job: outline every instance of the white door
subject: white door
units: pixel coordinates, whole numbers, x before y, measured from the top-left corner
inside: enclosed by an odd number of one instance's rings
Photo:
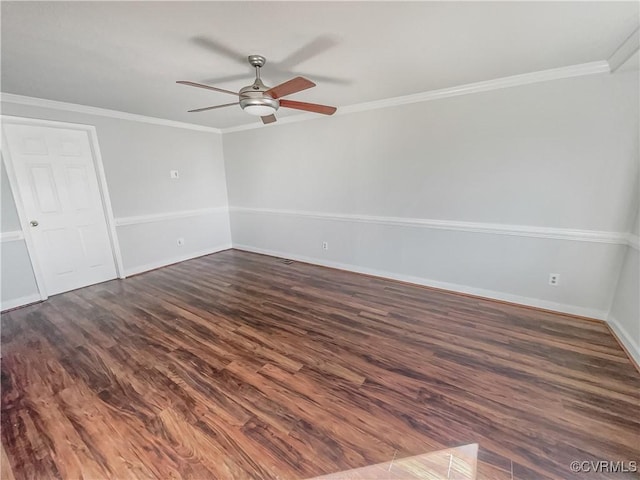
[[[106,219],[94,166],[93,156],[87,131],[79,130],[4,123],[5,145],[9,152],[16,182],[14,195],[20,196],[27,218],[35,252],[48,295],[51,295],[116,278],[116,269]]]

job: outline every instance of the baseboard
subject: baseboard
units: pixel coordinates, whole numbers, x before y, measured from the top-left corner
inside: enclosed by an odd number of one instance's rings
[[[125,268],[125,275],[128,277],[166,266],[203,256],[215,253],[232,248],[231,244],[223,244],[215,247],[170,258],[161,260],[143,265],[133,267],[129,268]]]
[[[616,318],[610,315],[607,321],[607,323],[614,336],[623,349],[627,354],[632,362],[635,363],[636,368],[640,371],[640,346],[624,328]]]
[[[133,267],[124,270],[127,277],[173,264],[199,257],[215,253],[232,248],[231,244],[225,244],[219,246],[170,258],[147,264]],[[42,301],[40,294],[34,294],[14,299],[3,301],[0,306],[1,311],[5,312],[13,309]]]
[[[9,300],[3,301],[0,307],[1,311],[3,312],[14,309],[20,307],[35,303],[40,302],[42,299],[39,293],[34,294],[25,296]]]
[[[406,275],[349,264],[331,261],[310,257],[234,243],[233,248],[239,250],[290,259],[312,264],[399,281],[474,296],[530,307],[597,320],[605,321],[607,317],[607,312],[599,310],[564,304],[528,297],[521,296],[463,285],[439,281],[425,278]]]

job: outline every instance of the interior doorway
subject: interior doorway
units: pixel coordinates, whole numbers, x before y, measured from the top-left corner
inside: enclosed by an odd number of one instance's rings
[[[4,148],[3,157],[41,298],[123,276],[122,264],[95,128],[91,126],[13,117],[2,117],[2,128]]]

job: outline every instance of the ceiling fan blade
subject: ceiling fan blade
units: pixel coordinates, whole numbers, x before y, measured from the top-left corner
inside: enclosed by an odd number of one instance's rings
[[[190,41],[208,50],[213,51],[228,58],[229,59],[241,64],[246,65],[246,53],[239,52],[228,46],[214,39],[201,35],[190,38]]]
[[[208,89],[214,91],[231,94],[231,95],[238,96],[238,92],[232,92],[232,91],[206,85],[188,81],[176,81],[176,83],[201,88]]]
[[[201,108],[197,109],[189,110],[188,113],[199,112],[215,109],[231,106],[236,105],[239,103],[235,102],[233,103],[225,104],[214,106]]]
[[[282,99],[280,102],[280,106],[283,107],[295,109],[308,111],[322,114],[327,115],[331,115],[336,112],[337,108],[335,107],[303,102],[294,101],[290,100]]]
[[[316,86],[314,85],[316,84],[302,77],[297,77],[293,79],[283,83],[268,90],[264,93],[276,99]]]
[[[243,80],[248,83],[250,81],[251,75],[246,73],[236,74],[212,78],[203,79],[203,82],[208,84],[213,83],[217,84],[230,82],[235,81]]]
[[[315,81],[322,83],[330,84],[345,85],[349,85],[353,83],[352,81],[344,78],[334,77],[315,74],[311,74],[308,76],[313,77]],[[304,73],[299,73],[302,75],[307,75]],[[210,82],[213,83],[220,83],[218,82]],[[291,72],[292,75],[296,73]]]
[[[263,116],[261,118],[263,123],[265,124],[269,124],[277,121],[276,117],[272,114],[273,115]]]
[[[334,38],[330,36],[321,36],[312,40],[308,43],[290,54],[280,62],[276,63],[279,68],[284,70],[292,68],[322,53],[338,44],[338,41]]]

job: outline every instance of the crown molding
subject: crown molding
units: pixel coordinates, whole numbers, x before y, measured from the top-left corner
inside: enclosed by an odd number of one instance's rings
[[[355,104],[338,108],[336,115],[343,115],[435,100],[444,98],[483,92],[524,85],[574,77],[611,72],[609,62],[604,60],[527,73],[414,94]],[[272,128],[280,125],[323,118],[319,115],[308,113],[285,117],[272,124],[253,123],[220,129],[211,127],[101,108],[1,92],[0,101],[9,103],[68,111],[87,114],[186,129],[222,134],[231,133],[259,128]]]
[[[394,226],[458,231],[489,234],[564,240],[621,245],[627,245],[629,241],[628,233],[558,228],[505,224],[488,223],[416,218],[390,217],[305,211],[238,207],[229,207],[230,212],[270,215],[289,216],[324,220],[376,224]]]
[[[495,90],[537,83],[555,80],[595,74],[610,73],[609,63],[603,60],[593,62],[533,72],[484,81],[414,94],[367,102],[340,107],[334,115],[346,115],[354,113],[423,102],[445,98]],[[323,118],[322,116],[306,113],[298,115],[285,117],[272,124],[266,125],[259,123],[254,123],[221,129],[222,133],[231,133],[259,128],[273,128],[279,125],[315,119]]]
[[[608,60],[610,67],[611,73],[613,73],[619,69],[623,65],[640,49],[640,26],[634,30],[616,50]]]
[[[153,117],[125,112],[78,104],[45,99],[1,92],[0,93],[0,102],[60,110],[119,119],[138,122],[199,131],[221,134],[221,130],[217,128]]]
[[[183,218],[185,218],[225,212],[228,212],[228,207],[224,206],[218,207],[200,209],[186,210],[171,212],[124,217],[115,218],[115,225],[118,227],[139,224],[160,222]]]

